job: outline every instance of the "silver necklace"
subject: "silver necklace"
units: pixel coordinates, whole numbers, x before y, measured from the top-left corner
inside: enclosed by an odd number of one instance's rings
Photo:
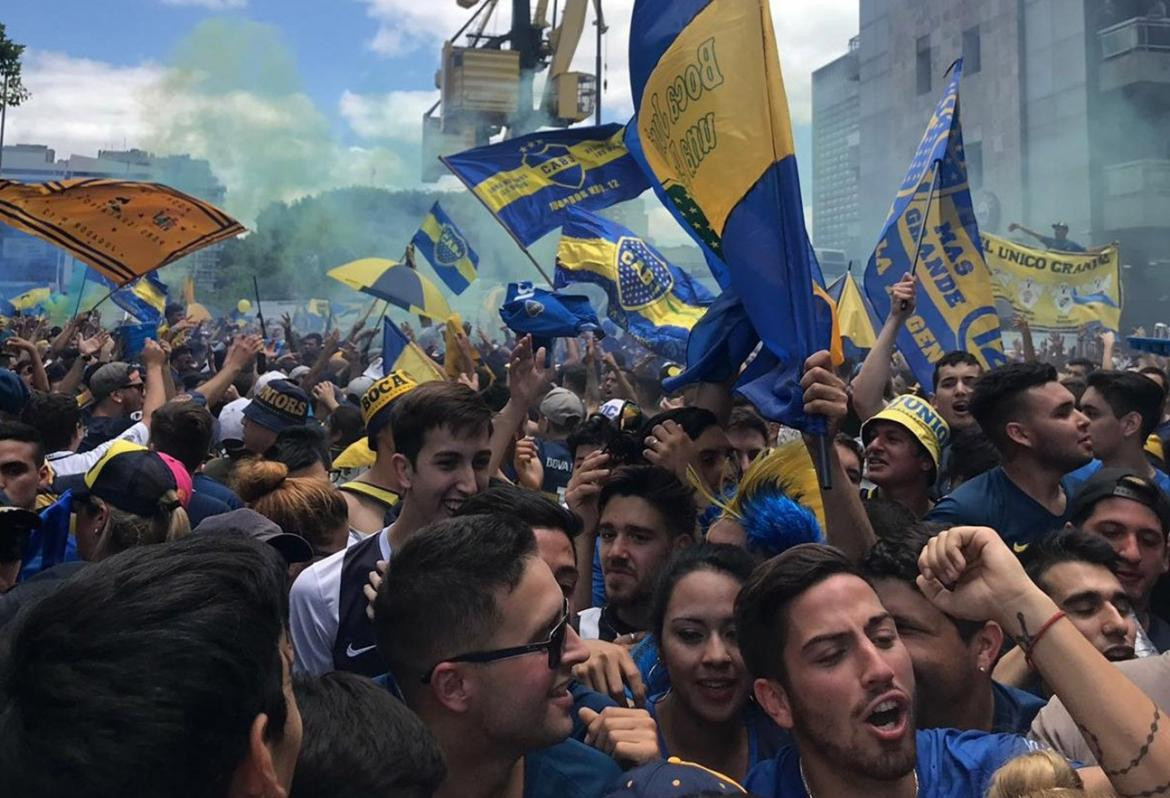
[[[815,798],[809,784],[803,768],[803,761],[798,759],[798,768],[804,790],[809,798]],[[915,798],[919,795],[919,784],[916,769],[913,771],[914,779],[915,793]]]

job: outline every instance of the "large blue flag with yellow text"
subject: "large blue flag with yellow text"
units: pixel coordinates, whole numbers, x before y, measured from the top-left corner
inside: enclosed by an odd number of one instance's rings
[[[142,322],[160,323],[164,317],[168,294],[168,288],[153,271],[117,291],[111,296],[111,300],[118,306]]]
[[[804,415],[799,380],[808,355],[831,346],[831,319],[822,300],[814,300],[814,290],[824,295],[822,278],[805,229],[793,140],[769,6],[767,0],[637,0],[632,15],[629,61],[636,117],[627,127],[626,144],[647,173],[664,204],[702,247],[721,287],[734,292],[712,312],[732,312],[722,322],[705,324],[700,332],[721,334],[734,319],[737,330],[747,319],[765,346],[736,387],[769,418],[816,432],[823,424]],[[707,379],[704,367],[728,368],[715,358],[699,358],[706,346],[692,345],[688,370],[698,379]],[[735,339],[745,346],[752,337],[747,330]],[[738,357],[744,346],[735,345],[726,350]]]
[[[685,272],[671,264],[653,247],[625,227],[584,210],[574,208],[567,211],[558,251],[555,284],[558,288],[575,282],[590,282],[604,289],[608,298],[607,314],[612,321],[631,334],[652,351],[666,358],[681,362],[685,360],[687,336],[714,298],[709,291]]]
[[[950,80],[936,108],[904,180],[895,197],[881,235],[865,271],[865,291],[880,319],[890,312],[889,290],[905,273],[913,271],[918,278],[917,306],[899,334],[898,345],[920,385],[932,385],[933,364],[949,351],[962,350],[974,355],[986,369],[1005,363],[990,274],[985,261],[968,184],[959,111],[959,88],[962,60],[953,63]]]
[[[454,293],[460,294],[476,279],[479,257],[468,243],[465,237],[436,201],[412,240],[415,249],[425,257],[440,278]]]
[[[617,123],[601,126],[539,132],[440,158],[443,162],[501,222],[523,246],[527,246],[563,224],[563,212],[570,207],[599,210],[640,195],[648,186],[647,180],[623,143],[623,127]]]

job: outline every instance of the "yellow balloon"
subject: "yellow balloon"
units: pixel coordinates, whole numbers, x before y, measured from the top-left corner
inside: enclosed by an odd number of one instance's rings
[[[250,301],[247,299],[240,299],[237,304],[237,310],[241,313],[246,313],[250,311],[252,306]]]

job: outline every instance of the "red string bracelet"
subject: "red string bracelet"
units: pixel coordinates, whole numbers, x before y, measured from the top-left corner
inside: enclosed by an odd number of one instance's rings
[[[1029,669],[1034,669],[1031,655],[1039,641],[1048,630],[1056,623],[1067,616],[1066,611],[1057,611],[1053,616],[1046,621],[1032,638],[1029,645],[1024,650],[1026,663]],[[1021,647],[1024,647],[1021,642]]]

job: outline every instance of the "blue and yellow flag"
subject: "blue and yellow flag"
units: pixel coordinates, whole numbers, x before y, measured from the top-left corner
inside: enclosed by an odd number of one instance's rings
[[[868,299],[864,296],[850,272],[846,272],[826,290],[836,304],[841,337],[856,350],[867,350],[873,348],[876,342],[877,332],[882,326]]]
[[[10,299],[9,303],[15,311],[27,311],[32,310],[43,305],[49,301],[51,294],[51,288],[46,286],[29,290]]]
[[[142,277],[111,295],[111,300],[118,306],[142,322],[152,322],[157,325],[164,317],[168,294],[168,289],[154,271]]]
[[[329,270],[328,275],[354,289],[386,301],[409,312],[443,322],[453,314],[442,292],[417,270],[390,260],[366,257]]]
[[[919,279],[916,309],[898,336],[898,345],[920,385],[932,385],[933,364],[949,351],[962,350],[974,355],[986,369],[1006,363],[989,272],[986,264],[967,180],[959,110],[959,86],[962,64],[960,59],[953,64],[951,78],[935,110],[905,178],[896,195],[878,243],[868,263],[865,275],[865,291],[879,317],[888,315],[890,308],[889,290],[905,273],[914,271]]]
[[[391,319],[384,319],[382,363],[384,376],[395,370],[401,371],[407,374],[418,383],[446,379],[445,373],[416,343],[408,339]]]
[[[636,119],[627,126],[626,144],[651,179],[663,203],[701,245],[721,287],[735,291],[724,311],[740,302],[765,348],[736,387],[769,418],[816,432],[822,423],[805,417],[798,382],[807,356],[831,345],[830,317],[825,303],[814,300],[814,289],[824,285],[805,230],[792,134],[769,7],[766,0],[636,0],[632,17],[629,60]]]
[[[325,318],[331,316],[333,312],[331,303],[329,299],[310,298],[306,304],[306,310],[309,315]]]
[[[414,246],[430,263],[439,277],[456,294],[461,294],[476,278],[479,258],[455,224],[440,207],[439,202],[435,203],[412,240]]]
[[[604,289],[608,297],[607,316],[658,355],[680,362],[685,360],[687,335],[714,298],[685,272],[671,264],[647,242],[620,225],[580,209],[567,210],[557,257],[555,287],[559,288],[575,282],[590,282]]]
[[[623,126],[616,124],[609,125],[540,132],[440,158],[442,162],[473,192],[523,246],[527,246],[563,224],[563,212],[570,207],[599,210],[640,195],[649,185],[623,142]]]

